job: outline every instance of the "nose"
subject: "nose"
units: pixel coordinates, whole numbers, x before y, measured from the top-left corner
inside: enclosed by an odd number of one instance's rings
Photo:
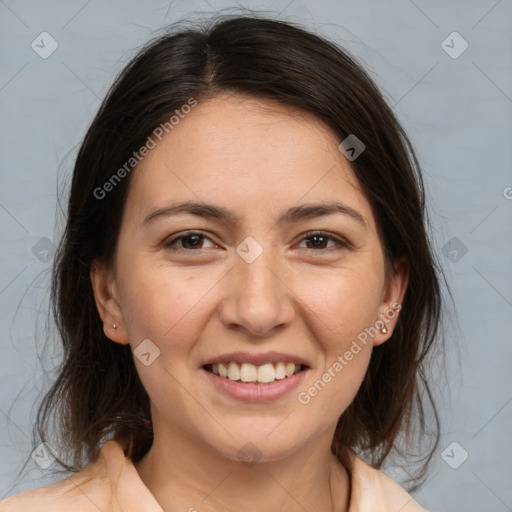
[[[233,268],[226,277],[229,283],[219,309],[219,316],[221,321],[226,328],[242,331],[249,335],[259,337],[268,336],[290,324],[294,318],[295,312],[293,305],[293,292],[285,281],[277,263],[274,258],[265,258],[265,250],[256,260],[249,263],[237,255]]]

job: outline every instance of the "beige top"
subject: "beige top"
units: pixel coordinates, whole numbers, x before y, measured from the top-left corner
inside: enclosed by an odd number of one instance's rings
[[[50,486],[23,492],[0,502],[0,512],[99,512],[164,512],[162,508],[141,479],[131,460],[125,456],[122,446],[114,439],[105,443],[101,449],[98,459],[73,475]],[[351,486],[351,494],[349,512],[429,512],[417,504],[411,496],[397,483],[382,472],[365,463],[355,452],[349,451],[353,466]]]

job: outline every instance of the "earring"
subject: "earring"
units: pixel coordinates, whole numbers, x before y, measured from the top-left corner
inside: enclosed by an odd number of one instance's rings
[[[387,334],[388,330],[385,326],[380,329],[382,334]]]
[[[113,324],[114,331],[116,328],[117,330],[117,325],[115,324]]]

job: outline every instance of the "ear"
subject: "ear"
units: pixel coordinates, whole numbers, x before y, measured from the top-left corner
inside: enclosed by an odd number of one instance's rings
[[[114,342],[122,344],[129,344],[129,339],[125,327],[122,312],[118,298],[116,282],[112,270],[108,269],[105,264],[95,261],[91,267],[90,276],[97,309],[100,316],[103,322],[103,329],[106,336]]]
[[[406,257],[402,257],[395,261],[392,268],[387,273],[385,286],[383,291],[378,322],[376,322],[377,333],[372,341],[374,347],[382,344],[390,338],[397,323],[399,314],[409,281],[409,264]],[[381,331],[382,327],[388,330],[384,333]]]

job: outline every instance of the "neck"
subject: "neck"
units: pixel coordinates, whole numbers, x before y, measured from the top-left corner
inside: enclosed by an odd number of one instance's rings
[[[347,512],[350,499],[350,479],[346,470],[330,451],[332,432],[327,432],[304,447],[282,459],[271,461],[242,462],[224,457],[210,445],[178,429],[172,431],[155,429],[154,443],[147,454],[134,465],[140,477],[164,510],[169,512],[180,510],[194,512],[218,512],[228,510],[259,512],[278,510],[282,512],[301,512],[312,510],[319,512]]]

